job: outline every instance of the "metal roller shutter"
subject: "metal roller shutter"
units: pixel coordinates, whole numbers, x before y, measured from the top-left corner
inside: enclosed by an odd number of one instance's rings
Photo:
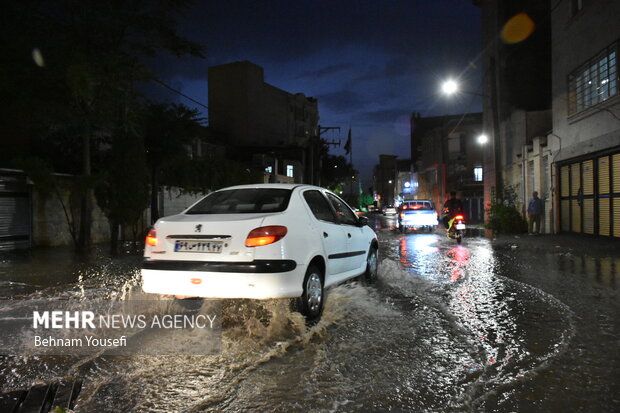
[[[591,199],[584,199],[583,202],[583,232],[587,234],[594,234],[594,199],[590,198]]]
[[[613,222],[613,236],[616,237],[620,237],[620,217],[618,216],[620,213],[620,198],[614,198],[613,201],[613,211],[617,211],[614,217]]]
[[[581,208],[578,203],[578,199],[573,199],[575,200],[571,200],[571,228],[572,232],[580,232],[582,231],[581,222]]]
[[[610,198],[599,198],[599,235],[610,236],[610,213],[611,215],[610,206]]]
[[[581,163],[575,163],[570,166],[571,174],[570,178],[571,178],[571,189],[570,196],[578,196],[579,191],[581,184]]]
[[[30,203],[29,193],[25,192],[0,192],[0,250],[7,250],[19,248],[28,248],[30,245]]]
[[[612,187],[614,193],[620,193],[620,154],[616,154],[612,156],[612,165],[613,183]]]
[[[607,236],[611,235],[610,227],[611,223],[611,213],[609,193],[610,191],[610,157],[608,156],[598,158],[598,217],[599,235]]]

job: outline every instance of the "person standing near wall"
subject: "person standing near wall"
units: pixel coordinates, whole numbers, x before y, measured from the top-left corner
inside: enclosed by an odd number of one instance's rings
[[[529,202],[527,208],[529,229],[528,230],[529,234],[539,234],[540,232],[541,219],[543,214],[543,205],[542,201],[538,196],[538,191],[533,191],[532,198]],[[536,230],[534,233],[534,224],[536,226]]]

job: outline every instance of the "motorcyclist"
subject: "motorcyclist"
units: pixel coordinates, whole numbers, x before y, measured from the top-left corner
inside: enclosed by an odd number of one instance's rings
[[[443,219],[443,223],[447,231],[449,228],[449,222],[452,218],[458,214],[463,214],[463,205],[460,199],[456,198],[456,192],[451,190],[450,194],[450,198],[444,203],[444,207],[443,212],[444,212]]]

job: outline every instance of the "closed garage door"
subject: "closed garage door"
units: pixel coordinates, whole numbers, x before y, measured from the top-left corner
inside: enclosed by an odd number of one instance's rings
[[[0,250],[5,250],[30,247],[31,228],[30,209],[30,197],[28,192],[14,192],[0,191]]]
[[[606,236],[620,237],[620,153],[607,154],[589,159],[566,163],[559,166],[560,182],[560,227],[563,232],[573,232]]]

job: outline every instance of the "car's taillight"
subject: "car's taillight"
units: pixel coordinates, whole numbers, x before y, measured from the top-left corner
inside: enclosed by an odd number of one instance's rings
[[[406,210],[408,208],[407,205],[403,205],[402,208],[404,210]]]
[[[401,212],[400,215],[401,218],[404,218],[405,214],[404,212]]]
[[[157,246],[157,236],[155,228],[151,228],[148,233],[146,237],[146,244],[152,246]]]
[[[245,243],[246,247],[254,247],[268,245],[278,241],[284,237],[287,233],[287,227],[283,226],[279,226],[269,226],[259,227],[252,230],[248,235]]]
[[[457,215],[456,217],[455,215],[455,220],[463,220],[464,218],[464,216],[462,215]]]

